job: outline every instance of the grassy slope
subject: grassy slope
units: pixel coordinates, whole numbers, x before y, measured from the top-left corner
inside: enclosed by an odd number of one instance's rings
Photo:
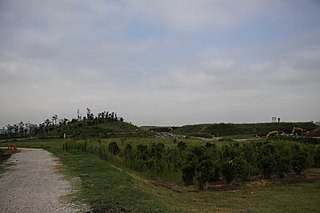
[[[62,137],[64,133],[65,133],[74,137],[87,138],[98,137],[102,138],[118,136],[122,137],[123,136],[139,136],[147,134],[147,132],[140,129],[136,126],[132,124],[124,122],[116,121],[112,122],[108,122],[99,124],[91,125],[87,125],[83,123],[81,123],[73,124],[67,127],[60,127],[56,129],[49,133],[49,135],[54,136],[60,136]]]
[[[160,190],[159,196],[169,204],[173,208],[173,212],[258,212],[256,213],[266,212],[318,212],[320,205],[317,198],[320,194],[320,182],[314,183],[293,184],[287,185],[273,185],[261,187],[255,186],[242,188],[237,190],[219,191],[187,192],[181,193],[165,190]]]
[[[166,205],[154,196],[141,182],[136,180],[123,171],[119,170],[108,163],[96,157],[89,154],[79,153],[72,153],[64,154],[55,152],[64,164],[68,174],[74,177],[80,177],[81,181],[81,190],[74,195],[77,200],[82,200],[91,205],[96,212],[100,211],[106,212],[111,210],[112,208],[114,212],[126,211],[135,212],[168,212]]]
[[[223,123],[217,124],[209,124],[187,125],[179,128],[174,131],[175,133],[180,134],[193,135],[210,134],[216,136],[227,136],[232,135],[249,134],[253,135],[260,134],[265,134],[273,130],[281,130],[290,134],[293,128],[294,127],[300,127],[308,130],[312,130],[318,127],[311,122],[307,122],[287,123],[282,122],[280,123],[261,123],[239,124],[233,124],[229,123],[227,124]]]

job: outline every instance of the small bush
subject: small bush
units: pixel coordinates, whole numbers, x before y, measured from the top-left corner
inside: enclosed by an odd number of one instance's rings
[[[232,181],[236,176],[236,170],[235,165],[233,161],[234,160],[228,160],[230,161],[226,161],[222,163],[221,170],[222,175],[224,179],[227,184],[230,184]]]
[[[315,167],[320,168],[320,146],[318,146],[315,151],[314,155],[314,159]]]
[[[305,168],[306,168],[307,164],[307,157],[308,157],[307,153],[303,150],[297,145],[294,145],[292,149],[293,150],[292,168],[298,176],[299,175],[300,175]]]
[[[264,178],[269,179],[270,179],[275,169],[276,162],[275,161],[274,157],[270,155],[271,156],[266,156],[262,157],[259,163],[260,171],[264,177]]]
[[[187,144],[185,142],[181,141],[177,144],[177,146],[180,152],[181,151],[182,151],[186,149],[187,148]]]
[[[189,165],[185,165],[182,169],[182,179],[185,185],[189,185],[193,184],[193,179],[195,175],[195,166],[191,164],[187,164]]]
[[[200,162],[196,168],[196,172],[198,184],[198,188],[201,190],[202,189],[207,189],[208,187],[208,183],[211,178],[214,174],[214,169],[212,161],[208,159],[205,160],[204,159],[201,163]]]
[[[237,157],[236,159],[235,157],[234,164],[236,173],[237,174],[235,175],[242,179],[240,180],[246,181],[250,179],[250,168],[248,162],[247,162],[241,157]]]
[[[108,146],[110,152],[114,155],[118,155],[120,153],[120,149],[116,142],[113,142],[109,144],[109,148]]]

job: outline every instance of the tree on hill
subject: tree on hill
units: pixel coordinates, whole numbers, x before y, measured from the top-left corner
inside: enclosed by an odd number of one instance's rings
[[[53,115],[52,118],[52,122],[54,127],[56,125],[58,118],[58,116],[57,115]]]

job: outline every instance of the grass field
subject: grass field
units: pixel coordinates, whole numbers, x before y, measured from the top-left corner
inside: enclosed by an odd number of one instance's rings
[[[282,122],[280,123],[249,123],[239,124],[229,123],[209,124],[187,125],[176,129],[174,132],[178,134],[183,134],[188,135],[209,137],[214,136],[231,136],[244,135],[251,136],[260,135],[265,135],[269,132],[275,130],[284,131],[282,132],[290,133],[294,127],[300,127],[304,129],[312,130],[318,127],[312,122],[304,122],[288,123]]]
[[[62,150],[63,140],[55,139],[43,141],[39,140],[21,141],[15,143],[20,147],[29,147],[44,148],[51,152],[60,158],[63,164],[61,171],[76,180],[74,184],[79,190],[72,195],[72,200],[77,201],[84,202],[92,206],[95,212],[105,212],[111,209],[115,212],[231,212],[319,212],[320,206],[319,198],[320,196],[320,173],[319,169],[312,169],[305,171],[304,176],[312,176],[317,178],[307,181],[296,181],[299,183],[278,183],[276,180],[260,182],[260,180],[245,183],[234,187],[218,189],[210,189],[206,191],[197,191],[194,186],[186,187],[183,184],[154,180],[125,168],[120,168],[87,153],[73,151],[65,152]],[[128,142],[133,143],[150,143],[150,141],[161,141],[169,146],[174,143],[172,139],[141,139],[137,138],[129,139],[119,139],[107,139],[101,142],[116,141],[122,146]],[[188,143],[203,143],[205,142],[194,140],[188,140]]]
[[[115,212],[127,211],[134,212],[168,212],[168,209],[165,203],[152,194],[150,190],[140,181],[133,178],[123,171],[96,157],[89,154],[79,153],[70,153],[66,154],[60,153],[54,153],[60,158],[64,165],[65,173],[73,177],[77,177],[80,181],[80,190],[73,195],[74,201],[83,201],[91,205],[95,212],[106,212],[112,210]]]

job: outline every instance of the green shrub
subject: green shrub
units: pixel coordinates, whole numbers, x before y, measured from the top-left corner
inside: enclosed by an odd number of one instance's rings
[[[286,173],[287,173],[290,171],[291,167],[291,163],[292,157],[289,149],[286,147],[282,145],[283,146],[277,146],[277,150],[275,155],[276,169],[279,176],[280,177],[284,177]]]
[[[188,164],[184,166],[181,171],[182,171],[182,179],[185,185],[189,185],[193,184],[193,179],[195,175],[195,166],[192,164]]]
[[[236,168],[233,160],[228,160],[230,161],[226,161],[222,163],[221,170],[222,175],[224,179],[227,184],[230,184],[232,181],[236,176]]]
[[[315,166],[316,168],[320,168],[320,146],[317,146],[316,150],[315,148],[314,156],[314,160]]]
[[[220,179],[221,167],[219,163],[215,162],[213,164],[213,170],[212,168],[210,177],[209,182],[214,182],[219,180]]]
[[[305,170],[305,169],[307,165],[307,160],[308,154],[297,145],[294,145],[292,148],[292,154],[293,152],[292,159],[292,168],[298,176],[299,175]]]
[[[178,149],[181,151],[185,150],[187,148],[187,144],[185,142],[181,141],[177,144]]]
[[[278,156],[276,160],[277,172],[279,176],[280,177],[284,177],[284,175],[290,171],[291,165],[291,156],[289,155],[280,155],[282,156]]]
[[[237,178],[238,177],[242,179],[240,180],[246,181],[250,179],[250,168],[248,162],[246,162],[242,157],[238,157],[234,159],[234,164]]]
[[[259,164],[260,171],[264,177],[264,178],[269,179],[270,179],[272,175],[275,170],[276,163],[274,157],[271,155],[266,155],[261,158]]]
[[[203,189],[207,189],[208,187],[208,183],[211,178],[214,174],[214,169],[212,161],[208,159],[202,161],[197,165],[196,170],[196,174],[198,183],[198,187],[200,190]]]
[[[234,146],[228,145],[222,147],[222,156],[224,161],[231,160],[235,159],[239,154],[238,150],[236,149],[237,147],[233,145]]]
[[[118,155],[120,153],[120,149],[116,142],[113,142],[109,144],[109,148],[108,146],[110,152],[114,155]]]
[[[209,148],[216,149],[216,145],[210,142],[207,142],[205,145],[206,148],[211,149]]]

